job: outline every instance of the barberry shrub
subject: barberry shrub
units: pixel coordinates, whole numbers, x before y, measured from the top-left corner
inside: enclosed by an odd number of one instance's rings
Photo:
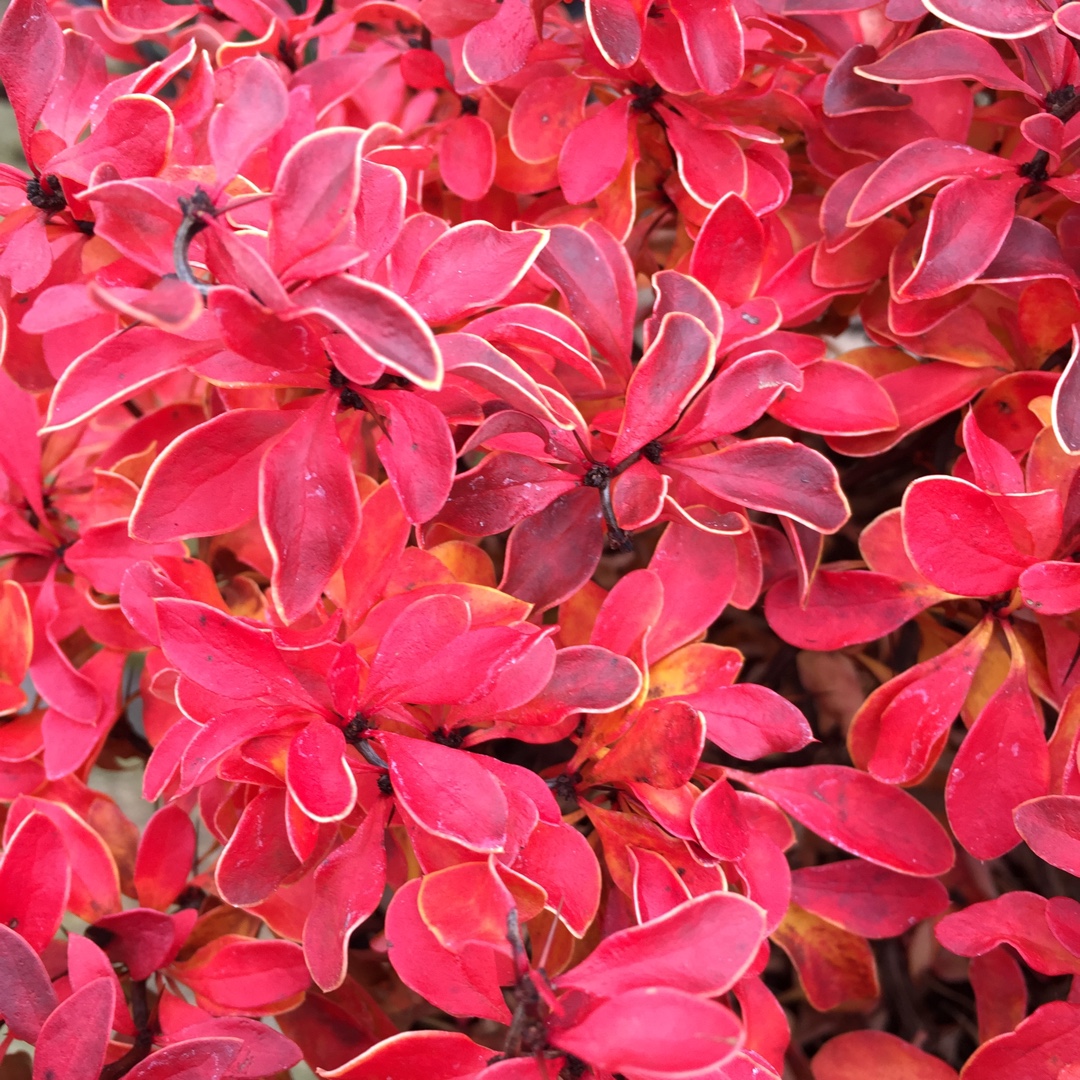
[[[0,165],[0,1079],[230,1080],[315,1074],[345,1080],[1075,1080],[1080,1071],[1080,102],[1080,5],[1063,0],[328,0],[11,0],[0,24],[0,72],[27,166]],[[108,794],[119,778],[141,791],[142,815]]]

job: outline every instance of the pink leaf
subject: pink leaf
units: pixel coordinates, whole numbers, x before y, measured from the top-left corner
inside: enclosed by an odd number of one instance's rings
[[[268,445],[298,419],[296,412],[240,409],[223,413],[181,434],[157,457],[146,477],[132,513],[130,527],[133,537],[148,542],[216,535],[240,527],[257,511],[259,465]]]
[[[345,980],[349,937],[353,930],[372,914],[382,899],[386,881],[386,855],[383,834],[391,807],[391,801],[383,798],[369,811],[362,824],[345,843],[336,849],[316,870],[314,900],[304,924],[303,947],[305,956],[315,982],[326,992],[335,989]]]
[[[32,134],[63,68],[65,46],[64,37],[45,0],[14,0],[7,9],[0,25],[0,77],[12,107],[23,147],[30,147]]]
[[[885,784],[864,773],[845,766],[820,765],[775,770],[755,775],[729,770],[731,777],[769,798],[810,829],[842,849],[877,864],[904,874],[930,877],[945,873],[955,861],[952,841],[932,813],[908,793]]]
[[[877,1080],[958,1080],[956,1071],[940,1059],[931,1055],[893,1034],[875,1030],[864,1030],[844,1033],[829,1040],[812,1060],[813,1080],[862,1080],[870,1074]]]
[[[332,575],[340,568],[360,532],[361,506],[350,456],[341,441],[334,420],[334,398],[326,394],[265,452],[259,470],[259,515],[274,563],[271,579],[277,602],[286,622],[295,620],[315,606]]]
[[[349,228],[360,189],[361,167],[361,134],[354,129],[337,127],[312,133],[293,145],[283,159],[275,181],[268,234],[270,262],[276,272],[288,278],[289,269],[330,244]]]
[[[1007,676],[975,720],[954,759],[945,790],[945,804],[949,822],[959,842],[978,859],[998,858],[1021,841],[1013,821],[1013,810],[1027,800],[1048,794],[1050,775],[1050,762],[1041,709],[1034,703],[1028,683],[1028,672],[1019,643],[1012,638],[1013,659]]]
[[[743,1042],[743,1028],[735,1015],[725,1007],[678,989],[658,985],[628,991],[602,1003],[570,1028],[553,1031],[551,1038],[556,1045],[591,1063],[594,1067],[612,1072],[625,1072],[642,1080],[656,1080],[701,1074],[731,1058]]]
[[[31,1043],[36,1042],[42,1026],[57,1006],[57,997],[48,974],[36,952],[22,936],[3,923],[0,928],[0,1014],[15,1037]]]
[[[219,1080],[223,1076],[232,1075],[228,1069],[243,1049],[243,1043],[240,1039],[215,1037],[185,1039],[158,1050],[135,1066],[131,1071],[125,1074],[131,1080]]]
[[[380,285],[345,274],[337,274],[301,288],[290,297],[299,307],[289,313],[293,319],[316,314],[333,323],[376,360],[426,389],[439,389],[442,379],[442,363],[434,337],[417,312],[394,293]]]
[[[421,316],[433,325],[451,322],[474,310],[490,306],[505,296],[521,279],[547,241],[546,233],[531,228],[509,233],[483,221],[468,221],[445,232],[425,251],[419,262],[406,299]]]
[[[860,65],[854,70],[863,77],[888,84],[901,83],[909,84],[965,78],[975,79],[987,88],[1015,91],[1031,96],[1032,88],[1010,71],[999,52],[983,37],[953,28],[925,32],[901,43],[876,62]]]
[[[447,188],[462,199],[474,202],[483,199],[490,189],[495,176],[496,162],[496,147],[494,135],[487,121],[476,115],[463,115],[450,121],[445,130],[439,152],[440,171]]]
[[[427,832],[481,853],[501,851],[506,841],[508,813],[506,798],[498,782],[474,760],[469,752],[402,736],[382,733],[379,737],[387,752],[394,794]]]
[[[743,975],[755,956],[765,933],[764,913],[758,905],[733,893],[713,892],[693,898],[648,923],[615,932],[600,942],[584,961],[555,980],[559,987],[575,988],[597,996],[609,997],[645,987],[670,987],[707,997],[725,993]]]
[[[1007,162],[997,156],[976,150],[966,145],[935,138],[925,138],[907,144],[882,163],[867,180],[851,204],[847,224],[854,227],[867,224],[935,183],[964,176],[987,178],[997,176],[1008,170]]]
[[[66,908],[71,879],[71,868],[61,835],[56,825],[42,813],[31,813],[21,823],[10,838],[0,866],[0,925],[16,930],[36,953],[41,953],[52,940],[58,929]]]
[[[949,899],[946,889],[935,879],[910,877],[858,859],[846,860],[795,870],[792,876],[792,900],[804,908],[854,933],[871,938],[891,937],[905,932],[921,920],[940,913],[948,907]]]
[[[1040,858],[1080,878],[1080,797],[1064,795],[1045,795],[1021,804],[1014,810],[1014,821],[1020,835]]]
[[[982,955],[1001,944],[1011,945],[1031,968],[1044,974],[1080,974],[1080,958],[1067,950],[1052,932],[1047,920],[1047,899],[1036,894],[1017,890],[991,900],[974,903],[962,910],[945,916],[935,927],[936,937],[943,946],[958,955],[972,957]]]
[[[558,170],[559,181],[568,202],[578,204],[590,202],[615,181],[624,166],[628,149],[628,132],[633,102],[632,96],[626,95],[616,99],[573,129],[566,138],[559,155]]]
[[[441,510],[450,493],[455,474],[456,452],[448,423],[442,413],[430,402],[417,395],[388,390],[384,391],[365,391],[363,396],[384,413],[385,432],[376,445],[376,450],[409,521],[417,525],[429,520]]]
[[[964,1080],[995,1080],[1006,1075],[1034,1080],[1070,1080],[1070,1064],[1080,1060],[1080,1005],[1063,1001],[1053,1001],[1039,1007],[1013,1031],[991,1039],[976,1050],[964,1066]]]
[[[686,457],[664,461],[667,468],[685,475],[713,494],[749,508],[788,516],[826,534],[835,533],[849,519],[850,511],[834,466],[815,450],[781,437],[767,437],[736,443],[720,451],[693,458]]]
[[[289,792],[305,813],[315,821],[326,822],[340,820],[349,814],[356,800],[356,781],[345,760],[345,741],[339,728],[318,718],[306,726],[291,740],[287,756],[285,777]]]
[[[35,1042],[34,1071],[35,1078],[62,1077],[66,1080],[96,1080],[103,1065],[112,1025],[115,996],[114,983],[105,977],[93,980],[77,990],[58,1007],[43,1024]]]
[[[285,86],[271,62],[259,56],[241,58],[229,65],[218,69],[215,80],[218,96],[224,98],[224,103],[211,114],[207,135],[208,147],[217,175],[217,187],[222,190],[231,182],[246,160],[272,137],[284,123],[288,112],[288,98]]]
[[[662,320],[659,331],[636,367],[627,389],[622,424],[611,452],[611,460],[616,463],[672,428],[685,407],[701,387],[711,372],[714,359],[715,341],[701,322],[692,316],[679,313],[668,313]]]

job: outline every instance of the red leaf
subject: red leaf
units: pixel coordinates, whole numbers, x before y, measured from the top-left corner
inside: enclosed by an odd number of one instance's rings
[[[736,861],[746,854],[750,840],[747,824],[741,812],[736,792],[726,780],[719,778],[698,797],[693,806],[691,821],[694,832],[705,850],[726,861]]]
[[[581,588],[596,570],[603,548],[600,504],[593,490],[575,486],[538,512],[516,525],[507,544],[504,576],[500,584],[500,590],[518,597],[543,610],[561,603]],[[553,565],[550,557],[553,551],[561,553]]]
[[[650,922],[615,932],[603,940],[583,962],[554,980],[559,987],[575,988],[596,996],[609,997],[646,987],[673,987],[692,994],[714,996],[724,993],[746,972],[764,938],[764,911],[757,905],[733,893],[714,892],[695,897]]]
[[[1019,583],[1025,604],[1041,615],[1067,615],[1080,609],[1080,564],[1062,561],[1046,561],[1029,567],[1020,574]]]
[[[580,477],[521,454],[496,452],[488,455],[473,469],[456,477],[440,520],[467,535],[478,536],[492,535],[510,528],[524,518],[534,516],[562,495],[580,488]],[[598,502],[593,495],[589,504]],[[595,517],[600,518],[598,505]]]
[[[140,491],[129,525],[133,536],[149,543],[224,533],[237,528],[256,514],[259,465],[268,445],[298,419],[295,412],[240,409],[226,412],[183,433],[154,461]]]
[[[109,936],[107,945],[103,946],[110,960],[127,966],[132,979],[144,980],[173,960],[183,942],[183,937],[178,940],[178,925],[170,915],[147,908],[132,908],[98,920],[95,925],[103,934]]]
[[[87,186],[96,167],[107,163],[114,171],[113,178],[124,179],[157,175],[167,162],[171,149],[175,124],[173,114],[162,101],[144,94],[132,94],[114,98],[87,137],[59,153],[49,161],[50,172]]]
[[[217,96],[224,101],[211,115],[207,133],[207,144],[216,172],[216,181],[219,191],[231,183],[245,161],[260,147],[266,144],[284,123],[288,112],[288,95],[284,84],[273,64],[262,56],[241,58],[228,65],[219,68],[215,76]]]
[[[589,771],[590,780],[597,783],[624,782],[641,783],[664,789],[678,788],[689,781],[698,766],[705,741],[704,716],[682,701],[649,702],[634,713],[631,725],[615,744]]]
[[[428,873],[422,878],[417,896],[417,906],[421,917],[444,949],[457,954],[470,945],[490,946],[509,955],[510,947],[507,937],[508,918],[515,905],[514,899],[489,859],[484,862],[469,862]]]
[[[46,1080],[51,1077],[62,1077],[66,1080],[96,1080],[104,1062],[112,1024],[115,995],[114,984],[107,978],[98,978],[77,990],[52,1013],[42,1026],[36,1040],[34,1060],[34,1074]]]
[[[1080,454],[1080,381],[1080,332],[1074,327],[1072,341],[1072,354],[1053,391],[1052,408],[1052,416],[1053,428],[1061,444],[1069,454]]]
[[[275,181],[268,234],[270,260],[274,270],[286,280],[300,275],[290,269],[333,242],[349,228],[360,189],[361,134],[353,129],[337,127],[312,133],[293,145],[283,159]]]
[[[383,413],[386,431],[376,444],[376,450],[409,521],[417,525],[434,517],[447,501],[454,480],[456,451],[447,421],[435,406],[417,395],[390,390],[382,392],[365,391],[363,396],[373,402]]]
[[[255,905],[264,901],[301,867],[301,863],[291,846],[283,842],[282,832],[284,827],[287,795],[281,788],[269,788],[260,792],[245,806],[238,822],[218,860],[215,870],[215,880],[219,894],[226,902],[238,907]]]
[[[946,889],[937,880],[912,878],[860,860],[842,860],[837,862],[795,870],[792,876],[792,899],[802,907],[854,933],[870,938],[892,937],[905,932],[921,920],[940,913],[948,907],[949,899]]]
[[[200,686],[228,698],[241,700],[278,694],[296,702],[311,703],[306,693],[284,661],[268,634],[213,607],[193,600],[165,597],[156,601],[163,650],[171,665]]]
[[[251,1015],[270,1010],[279,1002],[288,1000],[308,988],[310,978],[299,946],[291,942],[275,940],[251,940],[228,933],[199,949],[189,960],[173,965],[171,971],[195,992],[199,1004],[218,1015],[238,1012]]]
[[[71,883],[67,906],[69,911],[88,922],[95,922],[103,916],[120,910],[121,906],[118,869],[113,856],[103,837],[66,805],[33,796],[20,795],[10,807],[4,831],[9,839],[23,819],[36,811],[49,818],[60,831],[71,868]]]
[[[712,370],[715,352],[715,341],[703,324],[692,316],[674,312],[664,316],[657,334],[636,367],[626,391],[626,401],[621,426],[611,453],[611,460],[617,463],[673,427],[685,407],[705,382]]]
[[[379,285],[345,274],[337,274],[301,288],[290,297],[299,307],[289,313],[293,319],[315,314],[330,321],[375,359],[425,389],[438,390],[442,381],[442,363],[435,340],[430,330],[414,309],[391,291]]]
[[[867,180],[851,204],[847,224],[855,227],[867,224],[925,189],[942,180],[960,177],[994,177],[1006,172],[1009,166],[1003,159],[962,144],[935,138],[925,138],[907,144],[882,163]]]
[[[796,751],[813,740],[809,723],[798,708],[769,688],[747,683],[722,687],[683,696],[683,700],[703,713],[706,720],[706,732],[709,740],[743,761],[755,760],[771,753]]]
[[[926,477],[912,483],[905,494],[903,506],[903,526],[906,543],[916,566],[934,584],[958,595],[977,596],[989,595],[1014,588],[1022,571],[1037,561],[1035,557],[1017,551],[1007,525],[991,496],[963,480],[946,477]]]
[[[944,738],[968,695],[976,670],[993,632],[993,621],[985,618],[965,637],[941,654],[908,669],[874,690],[859,709],[850,730],[850,744],[857,764],[883,782],[897,784],[911,783],[921,777],[941,753]]]
[[[957,1072],[944,1062],[893,1034],[874,1030],[864,1030],[844,1033],[831,1039],[813,1058],[812,1069],[814,1080],[862,1080],[870,1074],[877,1080],[957,1080]]]
[[[746,428],[759,419],[775,400],[789,388],[802,389],[803,375],[799,368],[780,352],[765,349],[727,362],[696,400],[688,407],[676,428],[664,441],[664,447],[674,453],[692,448]]]
[[[1040,1006],[1012,1032],[998,1036],[977,1049],[964,1066],[964,1080],[997,1080],[1005,1076],[1023,1077],[1027,1080],[1065,1080],[1071,1070],[1069,1064],[1080,1060],[1080,1005],[1062,1001],[1055,1001]]]
[[[742,73],[744,61],[744,42],[742,26],[734,3],[730,0],[676,0],[670,7],[679,25],[689,64],[700,86],[709,95],[721,95],[737,84]]]
[[[287,623],[307,613],[317,602],[330,579],[341,566],[360,532],[361,506],[350,456],[342,443],[334,421],[334,398],[328,394],[304,413],[264,454],[259,469],[259,505],[261,522],[274,562],[271,580],[277,603]]]
[[[215,1037],[185,1039],[158,1050],[135,1066],[131,1071],[125,1074],[131,1080],[218,1080],[225,1075],[236,1075],[228,1071],[229,1067],[241,1052],[244,1044],[240,1039]]]
[[[633,872],[633,889],[634,909],[639,923],[649,922],[667,913],[692,897],[676,871],[667,860],[655,852],[646,849],[636,850],[628,847],[627,851]]]
[[[337,1080],[384,1080],[388,1075],[397,1080],[454,1080],[458,1077],[468,1077],[484,1068],[492,1055],[489,1048],[478,1045],[462,1033],[427,1030],[401,1033],[383,1040],[353,1059],[331,1071],[318,1070],[320,1076]]]
[[[406,299],[421,316],[433,325],[452,322],[471,312],[490,306],[505,296],[517,285],[547,241],[547,234],[534,228],[508,232],[482,221],[470,221],[445,231],[424,253],[419,262]]]
[[[805,604],[800,603],[798,579],[793,575],[783,579],[766,595],[765,608],[769,626],[786,641],[801,648],[832,650],[875,639],[899,628],[920,612],[938,602],[941,594],[893,578],[889,575],[865,571],[837,571],[821,570],[816,575]]]
[[[11,836],[0,864],[0,925],[16,930],[36,953],[41,953],[52,940],[58,929],[66,908],[71,879],[71,869],[61,834],[55,824],[43,814],[31,813],[21,823]]]
[[[508,133],[511,147],[519,159],[532,164],[539,164],[556,159],[568,133],[582,121],[584,103],[588,90],[586,85],[571,76],[556,76],[549,78],[534,78],[527,84],[514,103],[509,120]]]
[[[678,989],[663,987],[646,987],[628,991],[604,1002],[571,1027],[551,1032],[551,1042],[599,1068],[612,1072],[625,1072],[641,1080],[658,1080],[699,1074],[730,1059],[742,1044],[744,1035],[741,1023],[729,1009]]]
[[[1021,804],[1014,811],[1015,826],[1020,835],[1040,858],[1076,876],[1080,876],[1080,798],[1066,795],[1045,795]]]
[[[396,797],[427,832],[481,853],[500,852],[505,844],[508,812],[506,798],[497,781],[465,751],[402,736],[382,733],[379,737],[387,752],[391,779]]]
[[[3,922],[0,929],[0,1014],[15,1037],[31,1043],[36,1042],[42,1026],[57,1006],[57,997],[48,974],[35,951],[26,940]]]
[[[1025,38],[1049,27],[1053,20],[1052,13],[1036,0],[1011,0],[1007,3],[995,6],[989,10],[977,0],[933,0],[929,7],[939,17],[962,28],[996,38]]]
[[[303,947],[308,966],[316,983],[325,991],[336,989],[346,978],[348,943],[351,932],[373,913],[382,898],[386,882],[386,854],[383,834],[391,807],[391,800],[381,799],[369,812],[361,825],[345,843],[333,851],[315,872],[314,900],[304,924]]]
[[[549,231],[549,241],[536,258],[536,268],[564,296],[571,316],[620,376],[628,380],[631,373],[628,361],[635,313],[634,304],[629,301],[637,294],[632,288],[632,272],[620,245],[621,260],[617,262],[607,259],[603,244],[612,238],[602,230],[587,230],[567,225],[555,225]]]
[[[1013,657],[1009,673],[973,723],[953,761],[945,791],[945,804],[949,822],[959,842],[978,859],[998,858],[1021,841],[1013,821],[1013,810],[1025,801],[1045,795],[1049,790],[1050,763],[1041,710],[1033,701],[1028,683],[1028,672],[1019,643],[1010,635]]]
[[[765,233],[759,217],[744,199],[735,193],[722,198],[710,211],[696,238],[690,262],[690,273],[709,289],[717,299],[737,308],[754,294],[760,281],[765,245]]]
[[[732,778],[772,800],[807,827],[844,850],[899,873],[930,877],[945,873],[955,862],[952,841],[932,813],[906,792],[884,784],[868,775],[844,766],[822,765],[783,769],[752,775],[729,769]]]
[[[989,266],[1013,224],[1016,192],[1028,181],[1022,176],[987,179],[963,175],[945,187],[934,197],[921,252],[912,272],[893,286],[898,299],[927,300],[942,296],[971,282]]]
[[[85,419],[109,405],[129,398],[151,384],[169,374],[208,357],[220,348],[219,344],[184,339],[154,327],[134,325],[103,339],[76,359],[64,372],[53,392],[47,418],[47,429],[52,430],[68,427]]]
[[[1080,958],[1066,949],[1052,932],[1047,922],[1047,900],[1032,892],[1012,891],[992,900],[973,903],[963,910],[946,916],[936,925],[935,932],[939,942],[947,949],[961,956],[979,956],[1002,944],[1011,945],[1031,968],[1047,975],[1080,974]]]
[[[834,466],[815,450],[781,437],[767,437],[734,444],[717,452],[693,458],[686,457],[664,461],[667,468],[689,477],[710,493],[752,509],[786,515],[814,529],[829,534],[838,531],[851,515]]]
[[[147,823],[140,840],[135,862],[134,879],[137,896],[143,906],[164,910],[173,902],[186,885],[194,860],[196,845],[196,832],[189,815],[178,806],[172,805],[157,810]]]
[[[462,61],[470,77],[480,84],[498,82],[512,75],[524,65],[533,47],[538,42],[538,26],[529,3],[511,3],[497,8],[494,16],[475,25],[465,36],[462,54]]]
[[[444,949],[422,919],[416,902],[421,880],[413,879],[397,890],[386,911],[385,930],[391,962],[403,982],[437,1007],[458,1016],[483,1017],[509,1024],[510,1014],[500,993],[493,949],[469,945],[457,953]],[[426,1071],[431,1068],[431,1060],[426,1058]],[[372,1074],[358,1073],[349,1076],[366,1076]],[[385,1072],[375,1074],[381,1080]],[[425,1071],[420,1080],[431,1074]]]
[[[31,136],[54,87],[62,72],[65,47],[64,35],[44,0],[13,0],[0,23],[0,77],[12,107],[23,147],[31,146]]]
[[[631,0],[586,0],[585,11],[589,29],[598,48],[606,61],[616,68],[628,67],[637,61],[641,49],[643,31],[641,14]]]
[[[357,790],[355,777],[345,760],[346,743],[339,727],[318,718],[308,724],[290,742],[287,758],[285,778],[289,792],[303,811],[314,820],[321,822],[337,821],[347,816],[355,805]]]
[[[532,831],[512,865],[513,870],[542,887],[547,893],[547,907],[558,914],[574,936],[583,937],[595,916],[600,902],[601,872],[595,853],[582,834],[565,823],[551,824],[541,820]]]
[[[999,52],[981,36],[951,28],[922,33],[901,43],[876,62],[859,65],[855,70],[862,77],[889,84],[901,83],[914,84],[969,77],[989,88],[1031,94],[1031,88],[1008,68]]]
[[[791,958],[808,1001],[815,1010],[825,1012],[847,1002],[869,1002],[880,994],[873,952],[865,939],[840,928],[792,904],[771,937]]]
[[[447,124],[439,150],[439,161],[441,176],[448,189],[463,200],[477,202],[486,196],[495,177],[496,161],[495,136],[486,120],[474,115],[463,115],[452,120]]]
[[[616,180],[624,165],[627,156],[629,127],[634,99],[630,94],[617,98],[570,131],[562,146],[558,164],[559,182],[567,201],[574,204],[589,203]]]
[[[398,696],[410,693],[415,683],[437,676],[446,650],[469,629],[471,616],[468,604],[456,595],[436,594],[413,600],[396,616],[383,633],[372,663],[362,703],[370,710],[378,708]]]
[[[875,379],[854,365],[832,360],[821,360],[802,369],[803,387],[785,389],[769,410],[771,415],[797,429],[827,435],[862,435],[895,429],[900,422],[890,396]]]
[[[1027,1014],[1028,994],[1023,970],[1011,951],[1001,945],[979,956],[972,958],[968,967],[969,977],[975,997],[980,1043],[1015,1029]]]

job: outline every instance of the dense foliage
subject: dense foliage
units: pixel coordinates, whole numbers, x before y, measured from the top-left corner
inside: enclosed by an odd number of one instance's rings
[[[0,26],[0,70],[30,171],[0,165],[0,822],[0,1077],[42,1080],[281,1077],[303,1058],[319,1075],[357,1080],[865,1080],[1075,1080],[1080,1070],[1080,720],[1080,171],[1080,5],[1033,0],[587,0],[583,7],[544,0],[299,0],[12,0]],[[152,809],[141,831],[96,784],[102,769],[134,772]],[[837,336],[861,325],[869,342],[838,353]]]

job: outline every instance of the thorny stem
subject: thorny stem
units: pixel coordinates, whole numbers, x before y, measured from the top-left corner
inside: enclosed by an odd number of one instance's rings
[[[205,297],[209,294],[210,286],[195,277],[189,262],[189,251],[192,240],[209,225],[206,219],[217,216],[218,211],[208,193],[202,187],[197,187],[191,198],[179,197],[178,202],[184,215],[174,241],[173,255],[177,278],[195,288]]]

